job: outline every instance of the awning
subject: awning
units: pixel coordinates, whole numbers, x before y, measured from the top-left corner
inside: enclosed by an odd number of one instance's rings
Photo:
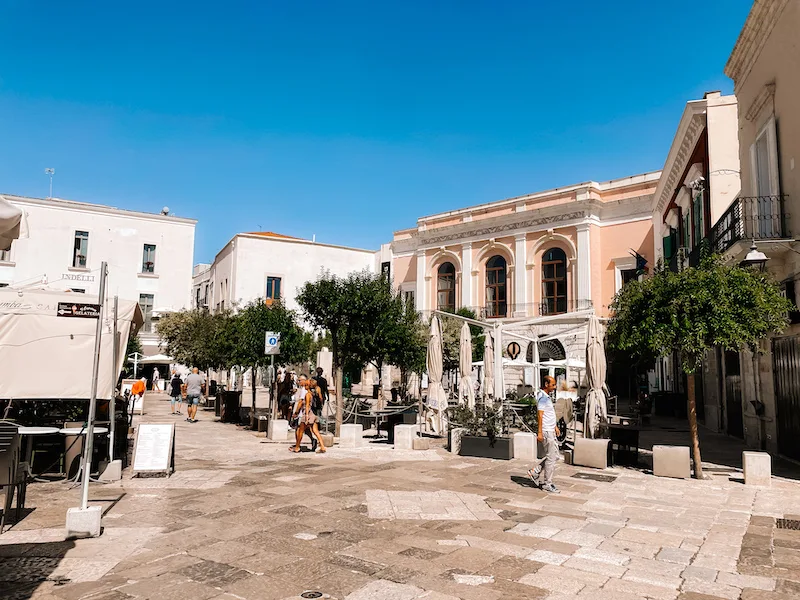
[[[176,362],[173,358],[163,354],[158,354],[140,359],[139,358],[138,365],[159,364],[170,364]]]
[[[20,231],[24,213],[21,209],[11,204],[0,196],[0,250],[9,250],[11,246],[12,241],[20,237]]]

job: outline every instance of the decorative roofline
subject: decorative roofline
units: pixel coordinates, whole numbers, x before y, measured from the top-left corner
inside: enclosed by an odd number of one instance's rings
[[[744,82],[752,69],[781,14],[790,0],[755,0],[754,3],[725,66],[724,73],[734,81],[734,88],[738,89]]]

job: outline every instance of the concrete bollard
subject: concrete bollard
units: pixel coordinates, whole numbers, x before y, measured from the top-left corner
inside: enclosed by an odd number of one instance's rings
[[[284,442],[287,440],[289,429],[289,424],[287,420],[279,419],[273,419],[269,421],[267,432],[267,437],[270,441],[277,442]]]
[[[102,525],[102,507],[98,505],[93,505],[83,509],[77,507],[68,509],[66,520],[66,538],[97,537],[101,535]]]
[[[537,440],[533,433],[527,432],[516,432],[513,437],[513,455],[515,459],[521,459],[529,461],[537,460]]]
[[[359,424],[343,424],[341,427],[341,433],[339,443],[339,448],[356,448],[362,446],[363,440],[363,426]]]
[[[768,487],[771,486],[771,455],[765,452],[749,451],[743,451],[742,456],[744,480],[746,485],[751,485]]]
[[[417,435],[418,426],[411,424],[398,424],[394,426],[394,449],[403,450],[413,450],[413,440],[416,439]]]
[[[661,477],[669,477],[687,479],[691,477],[690,453],[690,448],[686,446],[653,445],[653,475]]]
[[[463,428],[454,428],[450,430],[450,452],[457,455],[460,454],[461,442],[461,437],[466,434],[467,429]]]
[[[608,467],[608,453],[610,440],[606,439],[598,439],[578,438],[575,442],[573,454],[573,465],[580,466],[592,467],[600,469],[604,469]]]

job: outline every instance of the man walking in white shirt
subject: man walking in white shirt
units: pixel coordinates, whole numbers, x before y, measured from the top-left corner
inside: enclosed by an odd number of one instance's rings
[[[553,402],[550,395],[556,389],[556,382],[554,378],[548,375],[543,378],[541,389],[537,392],[538,430],[537,439],[544,451],[544,456],[534,469],[528,469],[528,475],[534,483],[538,484],[540,475],[544,472],[543,481],[541,485],[542,490],[551,493],[561,493],[552,482],[556,463],[559,457],[559,447],[557,438],[559,434]]]

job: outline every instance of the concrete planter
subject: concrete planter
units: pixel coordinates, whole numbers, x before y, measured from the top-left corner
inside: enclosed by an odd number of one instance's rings
[[[460,456],[467,456],[508,460],[513,459],[513,439],[510,437],[496,437],[494,445],[490,444],[489,438],[484,436],[478,436],[462,435],[461,438]]]

